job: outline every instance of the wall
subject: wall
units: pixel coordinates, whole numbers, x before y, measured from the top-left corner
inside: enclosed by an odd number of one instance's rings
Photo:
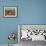
[[[17,31],[18,33],[17,28],[17,20],[19,19],[15,18],[5,18],[3,15],[3,8],[6,6],[16,6],[18,9],[17,5],[18,6],[17,2],[18,4],[18,0],[13,0],[15,1],[9,0],[0,0],[0,44],[7,44],[9,42],[8,37],[9,33],[12,32],[16,32],[16,36],[18,34]],[[18,37],[15,42],[18,43],[18,39],[17,41]]]
[[[14,32],[18,32],[17,27],[18,24],[46,24],[46,0],[0,0],[0,44],[7,44],[8,42],[7,35],[8,37],[9,32],[12,32],[10,31]],[[18,9],[18,16],[15,18],[4,18],[3,15],[3,7],[5,6],[16,6]],[[16,41],[17,43],[17,40]]]

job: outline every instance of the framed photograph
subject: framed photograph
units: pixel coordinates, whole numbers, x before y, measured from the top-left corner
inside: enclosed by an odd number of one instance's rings
[[[4,7],[4,17],[16,17],[17,15],[17,8],[15,7]]]

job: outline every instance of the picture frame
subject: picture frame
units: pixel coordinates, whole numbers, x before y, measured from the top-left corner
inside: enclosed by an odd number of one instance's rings
[[[16,17],[17,15],[17,7],[13,7],[7,6],[8,7],[4,7],[4,17]]]

